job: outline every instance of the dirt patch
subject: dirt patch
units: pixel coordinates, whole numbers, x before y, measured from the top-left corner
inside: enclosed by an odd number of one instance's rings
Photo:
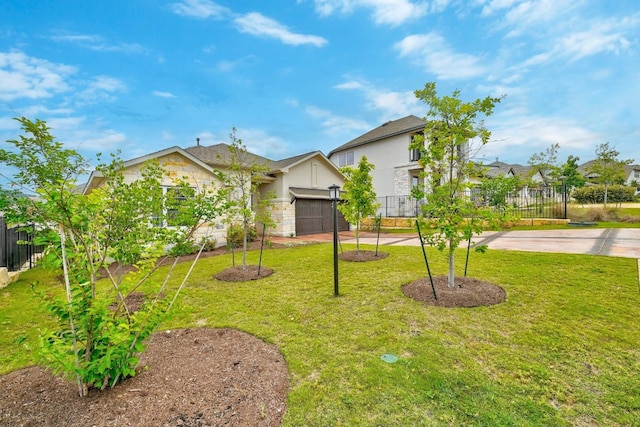
[[[186,426],[279,426],[285,413],[287,396],[289,389],[289,375],[285,360],[276,347],[245,333],[230,329],[215,329],[204,328],[175,330],[155,334],[147,350],[142,356],[139,374],[105,391],[91,390],[87,398],[78,397],[75,384],[53,376],[39,367],[25,368],[0,377],[0,425],[5,426]]]
[[[501,287],[492,283],[473,278],[465,277],[455,277],[455,288],[449,288],[447,284],[447,276],[435,276],[433,280],[438,299],[435,299],[429,278],[423,278],[407,284],[402,287],[404,294],[415,300],[423,302],[427,305],[446,307],[467,307],[488,306],[503,303],[506,299],[506,291]]]
[[[341,260],[351,262],[363,262],[380,260],[386,258],[388,255],[388,253],[377,251],[363,250],[358,251],[354,250],[340,253],[337,257]]]
[[[263,266],[259,267],[255,265],[248,265],[244,268],[241,266],[235,266],[222,271],[213,276],[217,280],[232,282],[238,282],[263,279],[273,274],[273,270]]]

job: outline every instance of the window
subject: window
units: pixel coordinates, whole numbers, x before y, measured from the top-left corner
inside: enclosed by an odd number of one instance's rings
[[[191,188],[173,187],[162,187],[162,195],[163,199],[162,212],[152,218],[152,224],[157,227],[168,226],[176,226],[185,225],[185,219],[182,215],[186,214],[181,209],[189,198],[192,197],[195,190]]]
[[[634,170],[634,179],[640,179],[640,170]]]
[[[417,161],[421,159],[422,154],[421,150],[417,148],[412,148],[414,149],[410,149],[410,161]],[[419,134],[415,134],[411,136],[411,140],[412,146],[415,140],[415,139],[418,135]]]
[[[339,154],[339,162],[338,166],[340,167],[352,165],[354,164],[354,154],[353,150],[348,152]]]

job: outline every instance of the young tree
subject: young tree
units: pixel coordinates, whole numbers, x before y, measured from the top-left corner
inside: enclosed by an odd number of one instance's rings
[[[560,168],[560,178],[564,180],[564,184],[566,188],[566,192],[569,197],[575,188],[580,188],[584,186],[586,181],[578,169],[579,165],[579,157],[569,155],[566,161]]]
[[[528,163],[531,167],[531,177],[537,173],[540,173],[545,180],[545,184],[549,181],[556,182],[560,175],[560,167],[558,166],[557,153],[560,147],[556,142],[544,151],[539,153],[533,154],[528,161]]]
[[[338,209],[343,215],[348,222],[355,225],[356,247],[357,252],[359,252],[359,233],[362,219],[374,215],[379,206],[377,201],[372,179],[370,172],[376,167],[373,164],[369,163],[366,156],[362,156],[358,164],[357,168],[347,167],[341,168],[341,172],[346,176],[342,198],[344,202],[338,205]]]
[[[479,184],[480,195],[486,205],[502,210],[506,209],[509,203],[509,198],[521,185],[520,180],[518,176],[500,176],[488,179],[483,179]]]
[[[230,136],[229,155],[227,159],[221,159],[228,166],[228,171],[225,175],[226,184],[231,190],[230,205],[228,211],[228,221],[232,227],[235,221],[239,221],[243,236],[242,245],[243,249],[242,268],[246,269],[247,263],[246,258],[248,249],[247,245],[249,232],[254,226],[255,217],[254,206],[259,207],[260,219],[264,224],[270,224],[269,207],[269,199],[260,200],[258,189],[262,175],[269,171],[269,165],[259,162],[253,154],[249,153],[244,143],[236,135],[236,128],[233,128]]]
[[[77,177],[87,174],[87,162],[78,152],[66,149],[52,137],[44,121],[19,118],[25,134],[8,142],[14,145],[16,151],[0,150],[0,162],[18,171],[11,178],[12,191],[4,191],[2,211],[13,221],[20,223],[34,223],[46,229],[38,234],[39,242],[47,245],[48,252],[44,259],[45,264],[61,269],[66,294],[62,300],[42,292],[49,311],[58,322],[58,330],[42,332],[41,341],[41,360],[56,372],[75,377],[80,395],[85,397],[89,387],[106,388],[127,377],[135,375],[138,354],[144,350],[145,340],[162,320],[185,283],[171,289],[166,279],[162,284],[152,275],[166,247],[189,239],[201,224],[220,215],[225,196],[223,191],[203,191],[173,209],[175,216],[185,219],[180,227],[153,227],[152,220],[167,221],[166,199],[159,184],[165,171],[155,163],[144,166],[141,179],[127,184],[122,174],[122,162],[114,155],[110,164],[100,164],[97,169],[106,183],[88,194],[81,193],[76,186]],[[140,309],[135,310],[129,306],[129,296],[137,292],[143,293],[147,299]],[[113,261],[133,267],[132,273],[124,274],[124,269],[110,268]],[[186,183],[176,182],[177,187],[187,190]],[[106,275],[106,287],[98,283]]]
[[[484,230],[486,225],[498,219],[490,207],[475,206],[468,194],[471,184],[467,178],[475,167],[468,157],[468,145],[470,140],[476,139],[483,145],[489,142],[491,132],[485,128],[481,116],[491,116],[494,107],[502,98],[488,97],[470,102],[463,102],[459,97],[461,93],[457,90],[450,96],[438,97],[435,83],[427,83],[423,89],[415,91],[416,97],[428,105],[424,134],[413,139],[409,149],[419,149],[422,155],[419,161],[429,182],[428,188],[415,187],[413,195],[419,199],[426,198],[426,203],[422,206],[423,216],[427,218],[433,231],[425,237],[426,242],[447,254],[449,268],[448,279],[448,287],[455,287],[454,264],[454,252],[461,242]]]
[[[588,172],[597,175],[597,182],[604,185],[604,206],[606,207],[608,199],[608,189],[610,185],[623,183],[625,178],[624,173],[624,166],[632,163],[633,159],[621,160],[617,159],[620,153],[614,147],[610,146],[609,142],[596,146],[596,160],[588,167]]]

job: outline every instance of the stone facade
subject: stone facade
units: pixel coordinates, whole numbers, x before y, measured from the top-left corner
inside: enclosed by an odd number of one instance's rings
[[[211,173],[176,152],[157,158],[159,165],[167,171],[168,175],[163,180],[162,185],[166,187],[170,187],[174,185],[174,180],[179,179],[184,179],[195,188],[212,188],[217,184],[216,179]],[[226,244],[226,227],[224,223],[224,218],[220,218],[219,220],[213,223],[205,223],[194,233],[194,241],[198,243],[204,240],[216,242],[216,246],[222,246]],[[144,164],[137,164],[127,168],[123,172],[125,182],[133,182],[141,178],[141,171]]]
[[[410,193],[411,177],[408,169],[396,169],[394,172],[394,195],[409,195]]]
[[[274,199],[272,202],[271,213],[272,219],[276,224],[276,228],[271,230],[269,234],[282,237],[288,237],[295,236],[296,230],[295,205],[288,199]]]

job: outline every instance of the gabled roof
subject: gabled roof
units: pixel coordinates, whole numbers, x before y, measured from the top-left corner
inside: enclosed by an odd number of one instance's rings
[[[532,170],[532,166],[525,166],[518,164],[509,164],[498,161],[494,162],[483,166],[487,168],[485,172],[485,176],[492,178],[500,176],[506,176],[510,172],[515,176],[524,177],[528,176]]]
[[[289,168],[319,153],[322,154],[318,151],[311,152],[302,154],[288,158],[276,161],[271,162],[271,166],[274,171],[285,169]]]
[[[148,161],[172,154],[180,154],[197,165],[210,172],[213,172],[213,168],[188,152],[177,146],[173,146],[159,151],[135,158],[123,162],[123,167],[126,168],[147,162]],[[93,187],[95,182],[99,183],[105,179],[100,171],[94,170],[91,174],[87,182],[82,189],[82,193],[85,193]]]
[[[314,151],[284,159],[277,161],[273,161],[271,164],[272,169],[269,174],[288,172],[289,169],[314,157],[319,157],[324,160],[327,165],[336,171],[341,174],[339,168],[332,162],[320,151]]]
[[[425,120],[414,115],[412,115],[393,121],[389,121],[374,129],[354,139],[331,151],[328,155],[329,158],[336,152],[363,145],[402,134],[419,131],[424,129],[426,122]]]

